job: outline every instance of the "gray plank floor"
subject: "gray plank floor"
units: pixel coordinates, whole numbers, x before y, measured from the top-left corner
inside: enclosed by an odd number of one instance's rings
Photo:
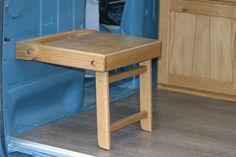
[[[67,149],[101,157],[183,157],[236,157],[236,103],[229,102],[182,94],[164,91],[154,91],[153,95],[154,113],[154,129],[153,133],[149,133],[145,132],[140,129],[139,123],[132,125],[112,134],[112,151],[106,151],[102,150],[97,147],[96,125],[96,115],[95,111],[91,111],[62,120],[55,122],[20,135],[19,137],[37,142]],[[112,114],[112,121],[125,117],[133,113],[138,112],[139,102],[138,94],[113,103],[112,104],[111,112]]]

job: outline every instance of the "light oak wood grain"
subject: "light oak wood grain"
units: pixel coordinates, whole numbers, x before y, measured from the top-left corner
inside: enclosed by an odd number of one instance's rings
[[[198,14],[202,15],[218,17],[231,18],[235,19],[236,18],[235,11],[236,11],[235,4],[225,2],[221,1],[222,2],[203,0],[172,0],[171,3],[170,9],[174,12],[181,12],[185,13]]]
[[[111,134],[110,127],[110,110],[109,91],[109,79],[108,72],[102,73],[104,72],[96,72],[96,101],[97,119],[97,129],[98,145],[102,148],[108,150],[112,149],[111,148],[111,141],[110,132]]]
[[[194,95],[204,97],[216,99],[218,99],[222,100],[235,102],[236,96],[236,95],[223,94],[216,92],[212,92],[200,90],[181,86],[170,84],[172,85],[168,84],[158,84],[158,88],[164,91],[164,90],[169,91],[184,93],[190,95]]]
[[[236,95],[236,91],[235,60],[235,36],[236,32],[235,27],[235,18],[236,4],[231,1],[218,1],[198,0],[194,1],[190,0],[171,0],[168,2],[164,0],[160,0],[160,5],[166,8],[161,8],[160,21],[164,21],[164,23],[160,23],[160,40],[162,40],[162,60],[159,62],[158,69],[159,84],[163,86],[168,86],[167,90],[173,85],[172,91],[174,89],[181,88],[180,92],[184,88],[188,91],[194,90],[211,93],[215,95],[222,95],[218,98],[222,99],[223,96],[231,97]]]
[[[200,16],[196,16],[195,36],[195,40],[193,52],[193,63],[192,76],[196,77],[197,78],[202,78],[209,79],[210,77],[210,64],[209,60],[210,56],[210,18],[209,16],[199,15]]]
[[[152,132],[153,127],[152,108],[152,64],[151,60],[146,61],[139,64],[142,66],[146,66],[147,68],[147,72],[141,74],[140,77],[140,108],[141,112],[145,112],[147,113],[147,117],[145,119],[141,120],[141,126],[143,130],[147,131]]]
[[[68,53],[68,49],[55,47],[46,45],[42,45],[37,43],[31,43],[26,42],[22,43],[17,43],[16,48],[16,55],[17,59],[25,60],[30,61],[37,61],[45,63],[48,63],[70,67],[79,68],[97,71],[105,71],[105,56],[100,55],[98,54],[90,53],[82,51],[71,50],[70,49]],[[27,54],[27,50],[32,50],[32,51],[31,55]],[[91,64],[94,60],[96,63],[96,67]]]
[[[169,48],[170,42],[170,37],[169,39],[170,34],[171,20],[169,17],[171,16],[170,8],[170,4],[171,0],[161,0],[160,2],[159,0],[160,5],[159,20],[159,39],[163,42],[162,47],[162,53],[161,58],[158,62],[158,72],[157,70],[158,76],[158,81],[162,83],[168,83],[168,79],[169,63],[169,59],[166,59],[170,57],[169,52],[170,46]]]
[[[135,114],[123,119],[113,123],[111,126],[111,132],[113,132],[117,130],[125,127],[141,120],[147,117],[147,113],[145,112],[141,112],[136,114]]]
[[[232,83],[226,83],[221,81],[215,80],[204,79],[195,77],[182,75],[173,74],[169,74],[169,80],[168,80],[170,85],[178,86],[183,87],[190,88],[198,90],[207,91],[215,92],[216,93],[232,95],[236,95],[236,92],[233,86],[232,87]]]
[[[79,30],[46,37],[39,38],[18,42],[16,45],[16,58],[24,60],[31,60],[48,63],[67,66],[72,67],[104,72],[132,64],[141,62],[150,59],[155,58],[160,56],[161,42],[156,40],[119,35],[109,33],[105,33],[93,31],[88,31],[80,32]],[[31,49],[32,53],[30,55],[26,52]]]
[[[134,76],[139,75],[147,71],[147,67],[145,66],[140,66],[140,67],[132,69],[133,70],[127,70],[111,76],[109,78],[109,82],[112,83],[122,80],[123,80],[130,77]]]
[[[194,46],[195,42],[195,27],[196,23],[195,16],[190,14],[186,14],[172,13],[171,15],[172,23],[171,32],[170,55],[169,72],[171,73],[187,75],[192,75],[193,55]],[[183,24],[184,20],[186,22]]]
[[[234,43],[235,45],[234,38],[233,25],[235,22],[229,19],[220,18],[212,17],[210,23],[211,21],[211,34],[211,41],[210,45],[211,51],[210,50],[211,55],[210,59],[211,67],[211,80],[219,80],[232,83],[233,79],[233,64],[234,60],[233,55]]]
[[[49,35],[50,36],[45,36],[33,39],[32,39],[29,41],[40,43],[42,44],[55,41],[62,40],[67,38],[68,39],[79,36],[86,35],[91,33],[95,33],[94,32],[93,30],[80,29],[82,30],[77,30],[66,32],[61,33],[57,34]]]

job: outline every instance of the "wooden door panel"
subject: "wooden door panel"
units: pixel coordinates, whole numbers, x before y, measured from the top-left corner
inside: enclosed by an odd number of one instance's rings
[[[236,43],[235,39],[236,35],[236,0],[160,0],[160,17],[159,36],[162,41],[162,57],[158,64],[158,80],[160,88],[175,91],[182,92],[216,98],[236,101]]]
[[[196,20],[196,16],[191,14],[175,13],[173,12],[171,15],[171,34],[170,43],[169,70],[170,73],[185,75],[192,76],[193,53],[194,47],[195,32]]]
[[[208,80],[221,81],[229,83],[233,83],[233,62],[234,40],[234,31],[233,27],[235,22],[232,19],[228,18],[215,17],[203,15],[197,15],[186,13],[171,12],[171,17],[170,43],[169,66],[169,73],[174,74],[194,77]]]
[[[234,35],[233,24],[234,22],[230,19],[215,17],[211,17],[211,21],[210,25],[211,29],[210,35],[211,33],[210,54],[211,52],[210,61],[211,65],[210,66],[211,75],[210,79],[213,80],[218,80],[228,82],[232,82],[233,72],[233,63]]]
[[[195,39],[193,55],[193,77],[209,79],[210,77],[210,26],[210,18],[209,16],[199,15],[197,16],[196,17],[196,24]]]

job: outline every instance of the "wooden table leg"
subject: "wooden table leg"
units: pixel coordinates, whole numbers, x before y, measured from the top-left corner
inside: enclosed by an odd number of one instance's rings
[[[144,73],[140,75],[140,110],[146,112],[148,117],[142,120],[141,121],[141,126],[143,130],[151,132],[152,130],[152,64],[151,60],[149,60],[139,64],[141,65],[145,65],[147,68],[147,72]]]
[[[109,77],[108,72],[96,72],[96,88],[97,116],[97,129],[98,143],[99,147],[103,148],[104,149],[109,150],[111,149],[110,134],[111,134],[110,127],[110,113],[109,94]]]

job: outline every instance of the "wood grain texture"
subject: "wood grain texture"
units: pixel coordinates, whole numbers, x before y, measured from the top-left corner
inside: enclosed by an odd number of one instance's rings
[[[132,64],[141,62],[150,59],[155,58],[160,56],[161,42],[156,40],[120,35],[115,35],[115,34],[90,31],[82,33],[78,30],[79,31],[74,31],[41,38],[32,39],[16,43],[16,58],[24,60],[32,60],[41,62],[54,64],[72,67],[104,72]],[[27,52],[30,48],[32,52],[31,54],[27,54]],[[92,62],[96,64],[91,65]]]
[[[175,85],[165,84],[158,84],[158,87],[159,89],[169,91],[182,93],[190,95],[194,95],[204,97],[210,98],[223,100],[227,101],[234,102],[236,101],[236,96],[234,95],[224,94],[226,93],[222,94],[218,92],[211,92],[204,90],[206,91],[195,89],[197,88],[192,88]]]
[[[194,46],[195,42],[195,32],[196,20],[194,15],[188,14],[172,13],[171,16],[172,21],[171,38],[171,42],[170,46],[171,48],[170,53],[169,72],[172,73],[186,75],[192,75],[193,55]]]
[[[236,38],[236,23],[234,23],[233,27],[233,31],[234,35],[233,33],[234,39],[234,41],[232,41],[233,49],[233,55],[232,53],[233,61],[233,83],[232,84],[234,89],[236,89],[236,80],[235,82],[236,78],[236,46],[235,42]]]
[[[92,30],[82,29],[81,30],[77,30],[66,32],[61,33],[57,34],[49,35],[50,36],[45,36],[34,39],[30,39],[31,42],[35,42],[43,44],[46,43],[60,40],[69,39],[71,38],[80,36],[90,34],[96,32]]]
[[[169,58],[169,52],[170,46],[169,48],[170,41],[170,37],[169,39],[170,33],[170,28],[171,24],[170,20],[172,19],[168,18],[171,16],[170,8],[170,4],[171,0],[161,0],[159,5],[160,12],[159,13],[159,40],[160,40],[165,44],[162,44],[162,53],[161,58],[158,62],[158,72],[157,70],[158,76],[158,81],[161,83],[167,83],[168,81],[168,73],[167,73],[169,70],[169,59],[166,58]]]
[[[81,51],[71,50],[67,51],[69,50],[64,48],[60,48],[44,45],[43,45],[36,43],[29,43],[26,42],[22,43],[17,43],[16,48],[17,49],[16,58],[18,59],[30,61],[32,60],[41,62],[65,66],[70,67],[79,68],[97,71],[105,71],[105,57],[101,55],[97,54],[89,53]],[[30,49],[32,50],[32,54],[27,54],[27,50],[28,50]],[[94,60],[96,63],[96,67],[91,64]]]
[[[111,70],[117,69],[117,68],[126,66],[132,64],[138,63],[151,59],[155,58],[159,58],[161,55],[161,43],[160,41],[156,41],[145,45],[141,45],[127,50],[123,50],[114,54],[113,54],[106,56],[106,70],[110,71]]]
[[[236,50],[235,45],[235,36],[236,32],[235,27],[234,13],[236,8],[236,4],[231,1],[216,1],[198,0],[194,1],[190,0],[170,0],[169,5],[166,5],[167,1],[161,0],[160,5],[165,5],[166,8],[161,8],[161,13],[164,9],[165,13],[160,15],[160,21],[165,21],[169,18],[169,27],[163,28],[162,33],[167,35],[162,42],[162,61],[159,62],[158,68],[159,75],[163,75],[166,77],[159,76],[159,83],[168,86],[173,86],[173,89],[182,88],[188,88],[188,91],[193,90],[200,90],[203,92],[210,92],[217,93],[220,95],[227,95],[231,97],[236,94],[235,57]]]
[[[96,96],[97,124],[97,133],[98,143],[99,147],[100,147],[107,150],[111,150],[110,124],[110,110],[109,91],[109,79],[108,72],[102,73],[104,72],[96,72]]]
[[[153,96],[154,128],[152,134],[146,133],[140,130],[139,123],[132,125],[112,134],[112,145],[114,149],[108,152],[99,149],[96,144],[96,111],[93,110],[69,117],[29,131],[18,135],[18,137],[71,150],[89,154],[99,157],[236,157],[236,124],[236,106],[234,102],[223,101],[185,94],[178,93],[161,90],[153,90]],[[139,101],[139,93],[115,102],[111,103],[111,119],[115,121],[140,111],[137,107]],[[127,107],[127,103],[129,106],[129,110],[123,110]]]
[[[145,112],[147,113],[147,117],[145,119],[141,120],[141,126],[143,130],[147,131],[152,132],[153,127],[153,123],[152,106],[152,62],[153,61],[149,60],[139,64],[141,65],[139,66],[146,66],[148,71],[140,75],[140,108],[141,112]]]
[[[64,41],[58,41],[47,44],[49,45],[59,47],[76,50],[81,51],[89,52],[100,55],[104,56],[105,60],[105,71],[109,71],[132,64],[140,62],[147,60],[151,58],[155,58],[160,56],[160,51],[161,45],[159,41],[155,41],[150,39],[137,38],[126,36],[117,35],[106,33],[97,32],[97,33],[90,34],[82,37],[68,40]]]
[[[209,91],[217,93],[232,95],[236,95],[236,93],[235,89],[232,85],[232,83],[226,83],[221,81],[204,79],[190,76],[179,75],[173,74],[169,74],[169,85],[177,86],[182,87],[199,90],[204,91]]]
[[[141,66],[136,68],[135,68],[131,70],[127,70],[111,76],[109,78],[109,82],[112,83],[122,80],[123,80],[136,75],[139,75],[147,71],[147,70],[146,66]]]
[[[141,112],[136,114],[135,114],[121,120],[119,120],[115,122],[111,125],[111,132],[113,132],[117,130],[125,127],[130,125],[143,119],[147,117],[147,113],[145,112]]]
[[[229,3],[223,1],[219,2],[215,1],[199,0],[172,0],[171,3],[171,11],[178,12],[196,14],[210,16],[218,17],[229,18],[235,19],[236,18],[235,11],[236,11],[235,4]]]
[[[233,79],[233,64],[234,60],[233,55],[234,43],[235,45],[234,38],[233,25],[235,22],[229,19],[220,18],[212,17],[211,20],[211,44],[210,42],[211,50],[211,55],[210,59],[211,67],[211,78],[209,79],[215,80],[219,80],[232,83]]]
[[[228,19],[213,17],[180,13],[172,13],[172,17],[173,21],[171,33],[171,41],[170,68],[169,72],[173,74],[177,74],[196,77],[214,80],[218,80],[228,82],[232,82],[232,78],[233,50],[234,47],[232,41],[234,40],[233,31],[233,24],[232,20]]]
[[[195,36],[194,48],[193,53],[193,63],[192,76],[199,78],[203,78],[208,79],[210,78],[210,18],[209,16],[199,15],[201,16],[196,16]]]

